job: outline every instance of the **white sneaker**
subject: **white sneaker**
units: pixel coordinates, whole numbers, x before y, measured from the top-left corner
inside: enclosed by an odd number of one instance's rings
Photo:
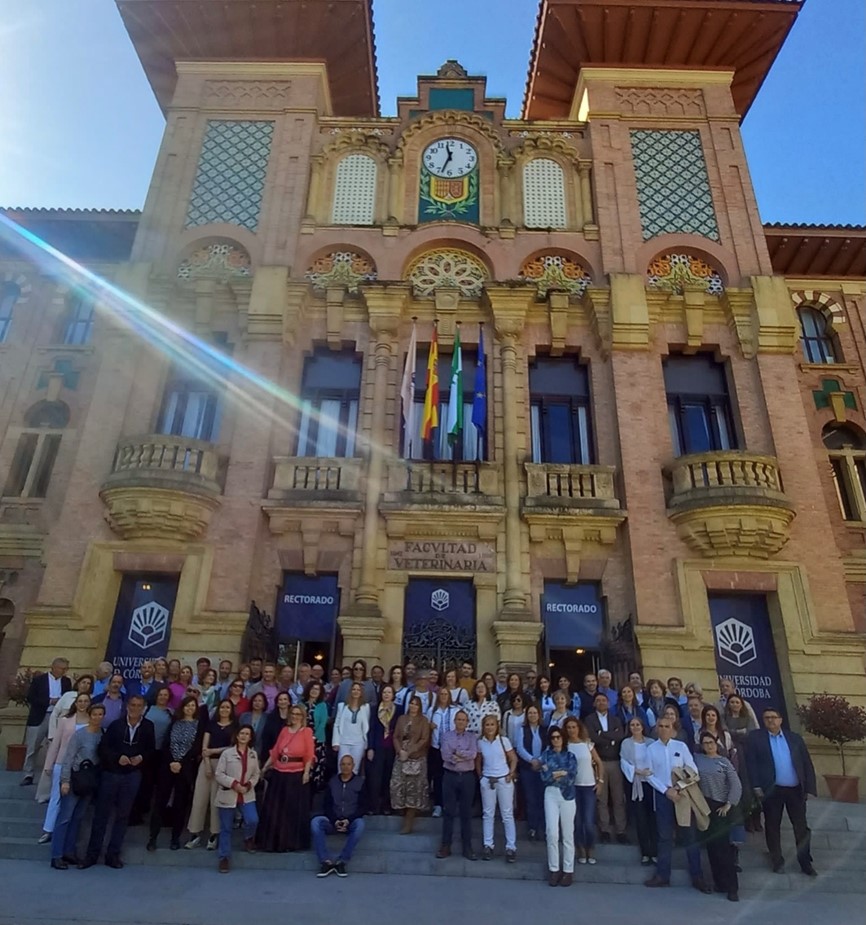
[[[183,847],[186,849],[193,849],[199,846],[201,842],[201,838],[200,834],[193,834]]]
[[[584,857],[579,857],[576,859],[578,864],[584,865],[587,863],[587,859]]]
[[[434,818],[440,818],[442,815],[442,807],[437,805],[433,807],[432,816]]]
[[[218,842],[218,835],[211,835],[208,840],[206,850],[211,851],[217,850]]]

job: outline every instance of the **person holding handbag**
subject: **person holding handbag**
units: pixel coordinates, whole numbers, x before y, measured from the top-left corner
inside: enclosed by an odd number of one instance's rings
[[[232,829],[236,812],[240,812],[243,820],[244,849],[249,853],[256,851],[254,842],[258,821],[255,788],[260,776],[259,758],[252,746],[254,731],[251,725],[243,725],[237,730],[233,745],[223,751],[218,761],[215,776],[218,786],[216,801],[220,822],[218,854],[219,860],[218,869],[220,873],[229,873],[230,866]]]
[[[516,778],[517,756],[508,738],[501,735],[499,719],[491,714],[483,718],[481,737],[478,743],[478,754],[476,758],[476,772],[479,776],[482,805],[483,860],[492,860],[494,853],[494,820],[497,803],[504,828],[506,847],[505,853],[506,863],[516,862],[516,828],[514,818],[514,782]]]
[[[52,835],[51,850],[51,868],[65,870],[71,865],[78,865],[77,844],[80,825],[86,810],[98,790],[99,780],[99,745],[102,738],[102,723],[106,708],[100,704],[91,704],[87,709],[88,724],[74,733],[66,749],[60,773],[60,807]]]
[[[411,834],[417,812],[426,812],[430,806],[430,798],[427,769],[427,757],[431,736],[431,725],[422,712],[422,701],[416,696],[412,696],[407,705],[407,712],[398,718],[394,731],[393,740],[396,755],[390,783],[390,798],[392,810],[405,810],[401,834]]]

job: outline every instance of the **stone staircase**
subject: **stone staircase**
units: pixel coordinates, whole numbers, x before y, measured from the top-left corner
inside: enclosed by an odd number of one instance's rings
[[[742,895],[772,892],[866,893],[866,804],[852,805],[814,799],[809,805],[814,861],[820,875],[815,879],[805,878],[798,871],[790,827],[783,823],[783,846],[788,872],[778,876],[770,872],[762,834],[750,834],[740,856],[744,871],[740,878]],[[399,836],[401,821],[398,817],[368,817],[365,836],[351,865],[352,872],[533,880],[546,878],[546,852],[543,844],[527,842],[525,824],[518,823],[518,862],[505,864],[501,826],[496,827],[497,855],[493,862],[468,862],[460,856],[456,837],[453,857],[442,861],[435,858],[442,821],[429,818],[418,819],[412,836]],[[0,858],[49,862],[49,846],[37,845],[45,807],[34,803],[34,789],[18,787],[18,775],[0,771]],[[576,865],[575,880],[579,883],[641,884],[653,870],[641,867],[636,846],[598,845],[598,865]],[[207,868],[216,866],[216,854],[203,849],[170,851],[168,830],[163,831],[156,853],[145,852],[146,831],[143,826],[129,829],[123,858],[131,865]],[[315,871],[319,867],[312,852],[276,855],[261,853],[246,856],[237,845],[233,860],[234,869],[295,870]],[[674,854],[673,885],[689,884],[682,851]],[[475,849],[480,851],[480,820],[473,820]],[[335,849],[342,840],[334,839]]]

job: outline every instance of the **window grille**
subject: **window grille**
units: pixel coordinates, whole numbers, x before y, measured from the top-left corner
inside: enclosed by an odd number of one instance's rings
[[[363,225],[372,225],[374,220],[377,166],[375,160],[370,156],[356,153],[348,155],[341,159],[337,166],[336,172],[332,221],[336,224]]]
[[[555,161],[548,158],[535,158],[524,165],[524,223],[527,228],[565,228],[567,223],[566,212],[564,174],[561,166]]]

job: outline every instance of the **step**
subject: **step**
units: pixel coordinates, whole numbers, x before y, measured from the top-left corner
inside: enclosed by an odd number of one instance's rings
[[[350,866],[352,872],[498,879],[541,880],[546,879],[546,865],[542,859],[528,860],[521,855],[516,863],[506,865],[500,853],[492,862],[469,862],[457,854],[446,860],[439,860],[429,853],[388,851],[374,852],[363,840]],[[866,881],[847,872],[824,871],[814,881],[794,872],[774,876],[767,870],[747,871],[740,876],[740,889],[744,893],[816,891],[823,893],[866,893]],[[124,849],[124,861],[131,866],[161,867],[180,866],[192,869],[216,868],[217,860],[215,853],[202,850],[172,852],[164,848],[151,853],[138,846],[130,846]],[[232,861],[233,869],[246,869],[314,872],[319,867],[312,852],[281,854],[259,853],[252,855],[236,852]],[[634,865],[600,863],[595,866],[576,866],[574,877],[578,883],[640,884],[652,873],[649,869]],[[0,839],[0,857],[44,862],[47,867],[49,856],[46,847],[36,845],[31,839]],[[671,883],[676,886],[688,886],[687,871],[674,869]]]

